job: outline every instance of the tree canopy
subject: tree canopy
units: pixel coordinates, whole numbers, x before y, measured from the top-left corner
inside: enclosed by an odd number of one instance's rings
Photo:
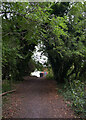
[[[67,2],[69,3],[63,3],[65,2],[59,3],[51,3],[47,2],[43,3],[32,3],[28,2],[22,3],[4,3],[3,1],[2,6],[2,13],[1,11],[2,19],[2,34],[3,44],[2,49],[3,47],[2,53],[3,77],[3,79],[8,78],[20,79],[20,75],[22,77],[27,74],[30,74],[30,67],[31,69],[29,62],[32,62],[31,57],[35,48],[35,46],[39,44],[41,41],[44,45],[44,48],[41,48],[46,55],[47,55],[49,62],[51,65],[54,75],[55,79],[59,82],[63,82],[66,80],[71,80],[71,75],[73,79],[79,79],[83,80],[82,76],[86,76],[86,39],[86,24],[85,26],[86,20],[85,21],[86,13],[86,2],[82,3],[79,2],[75,3]]]

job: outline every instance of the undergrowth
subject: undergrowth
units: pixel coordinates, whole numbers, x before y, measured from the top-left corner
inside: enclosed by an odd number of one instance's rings
[[[11,91],[11,88],[9,80],[3,80],[2,83],[2,93],[5,92],[9,91],[10,89]]]
[[[54,77],[52,69],[50,69],[49,68],[48,73],[46,76],[47,79],[50,80],[54,79]]]
[[[22,80],[20,81],[16,81],[12,80],[12,81],[5,79],[6,80],[2,80],[2,93],[12,90],[15,88],[16,84],[18,84],[22,82]]]
[[[69,83],[65,83],[67,84],[62,85],[62,87],[60,87],[61,85],[58,86],[61,88],[57,91],[60,93],[64,96],[66,100],[69,100],[71,104],[67,104],[72,107],[72,108],[79,117],[82,117],[80,118],[86,117],[86,95],[85,97],[86,93],[85,83],[84,83],[79,80],[75,80]]]

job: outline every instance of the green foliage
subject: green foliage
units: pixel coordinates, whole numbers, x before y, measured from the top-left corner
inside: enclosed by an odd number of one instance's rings
[[[3,53],[3,57],[2,61],[3,65],[3,71],[5,71],[5,73],[3,73],[3,76],[9,76],[10,73],[14,78],[16,77],[24,75],[23,73],[27,73],[28,72],[24,72],[27,68],[29,60],[30,60],[33,53],[33,51],[36,45],[42,41],[46,49],[42,51],[48,54],[48,58],[53,70],[55,78],[63,82],[65,78],[69,78],[73,73],[75,73],[75,77],[79,77],[82,76],[84,65],[86,59],[85,30],[84,24],[85,22],[85,2],[84,4],[80,3],[74,3],[76,4],[71,3],[69,4],[59,3],[53,4],[55,3],[4,3],[2,4],[3,8],[2,13],[3,13],[2,18],[2,24],[3,30],[2,28],[3,33],[2,38],[3,36]],[[68,73],[73,65],[74,67],[70,73],[70,74]],[[62,7],[63,5],[63,9],[61,11],[60,7]],[[9,73],[6,72],[6,67],[8,72],[9,70]],[[58,10],[59,7],[59,12]]]
[[[63,89],[61,89],[61,94],[63,94],[67,101],[68,100],[69,100],[71,104],[68,105],[71,105],[74,110],[77,114],[78,115],[80,115],[80,117],[86,117],[85,114],[86,116],[86,106],[85,108],[86,104],[86,99],[85,101],[86,97],[85,99],[86,89],[85,91],[86,87],[85,89],[85,83],[84,83],[79,80],[75,80],[71,82],[69,86],[69,83],[65,82],[67,83],[63,86]]]
[[[36,63],[35,61],[35,66],[38,71],[43,71],[43,67],[44,68],[42,64],[38,61]]]
[[[65,15],[65,10],[61,15],[60,17],[59,13],[57,14],[54,13],[56,12],[52,12],[52,13],[48,22],[44,24],[42,28],[43,28],[42,32],[43,36],[43,42],[46,47],[46,50],[45,50],[48,54],[48,58],[52,67],[54,74],[55,77],[60,83],[61,81],[64,82],[66,78],[67,79],[73,74],[75,73],[75,78],[79,79],[80,77],[81,72],[84,66],[81,65],[84,64],[86,59],[86,47],[85,42],[86,44],[85,37],[85,25],[84,27],[85,19],[85,5],[86,3],[80,3],[72,4],[74,3],[70,4],[68,9],[68,5],[64,4],[64,8],[62,9],[68,10],[69,8],[69,12],[68,13],[67,10]],[[53,6],[57,9],[59,9],[55,6],[59,6],[59,7],[64,3],[58,3]],[[69,75],[68,73],[73,65],[74,66],[73,70],[72,70]],[[75,8],[77,10],[74,12]],[[80,6],[80,10],[79,8]]]
[[[4,80],[2,86],[2,93],[5,92],[12,90],[11,89],[10,82],[8,80]]]
[[[29,70],[28,73],[29,76],[32,71],[33,73],[36,68],[36,64],[34,60],[30,59],[30,62],[29,60],[27,70]]]
[[[18,80],[23,78],[21,77],[27,74],[31,74],[27,71],[31,72],[30,66],[28,71],[28,69],[27,70],[29,62],[33,53],[32,53],[35,47],[36,44],[37,46],[37,42],[35,34],[36,34],[34,27],[36,26],[36,23],[34,21],[33,23],[34,19],[31,23],[28,17],[26,17],[28,14],[27,10],[27,6],[31,4],[27,3],[3,3],[2,6],[3,10],[2,11],[3,15],[2,16],[2,37],[3,41],[2,52],[2,56],[3,74],[3,79],[7,78],[8,79],[13,79]]]
[[[46,78],[49,80],[55,79],[54,78],[53,72],[51,68],[49,68],[47,72],[49,73],[46,75]]]
[[[38,69],[42,69],[42,68],[41,64],[37,63],[35,64],[31,59],[31,57],[35,48],[38,44],[42,42],[45,45],[41,49],[46,56],[48,57],[48,61],[52,68],[52,72],[50,69],[48,76],[47,74],[47,78],[51,79],[55,78],[58,82],[62,83],[64,82],[70,84],[70,85],[66,93],[69,94],[69,98],[73,99],[73,104],[78,112],[80,112],[84,113],[84,108],[82,107],[86,105],[84,101],[84,97],[83,84],[86,80],[86,42],[85,37],[86,39],[86,21],[85,17],[86,11],[85,5],[86,7],[86,2],[68,3],[61,2],[57,3],[48,3],[50,2],[42,3],[31,3],[27,2],[21,3],[15,2],[17,3],[8,3],[10,2],[4,3],[3,1],[2,5],[1,10],[2,8],[2,13],[0,13],[2,17],[2,37],[3,41],[2,50],[2,59],[3,79],[8,79],[9,81],[14,80],[20,80],[26,75],[30,75],[30,72],[34,70],[36,66]],[[9,84],[8,86],[5,88],[9,88]]]

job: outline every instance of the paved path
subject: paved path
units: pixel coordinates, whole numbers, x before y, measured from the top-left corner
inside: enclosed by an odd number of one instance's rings
[[[4,107],[3,108],[3,115],[4,117],[21,118],[74,118],[74,114],[72,110],[68,107],[64,100],[61,96],[57,94],[56,86],[56,82],[53,80],[47,80],[43,78],[32,78],[26,77],[24,82],[20,84],[19,85],[16,92],[12,94],[10,99],[9,106],[8,105]]]

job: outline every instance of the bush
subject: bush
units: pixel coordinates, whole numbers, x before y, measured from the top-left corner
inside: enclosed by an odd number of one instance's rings
[[[50,80],[50,79],[54,79],[54,76],[51,68],[50,70],[49,68],[48,73],[46,76],[46,78]]]
[[[86,107],[85,109],[86,104],[85,91],[85,83],[84,83],[79,80],[75,80],[71,82],[70,85],[68,83],[64,85],[64,92],[60,92],[63,93],[64,97],[71,102],[71,105],[75,112],[82,117],[86,117],[85,113],[86,115]]]
[[[79,114],[80,113],[84,113],[84,115],[86,111],[85,111],[84,107],[86,103],[85,102],[85,87],[84,83],[79,80],[75,80],[70,84],[71,88],[71,94],[72,92],[71,96],[72,94],[73,104],[71,104],[75,107],[75,111]]]

